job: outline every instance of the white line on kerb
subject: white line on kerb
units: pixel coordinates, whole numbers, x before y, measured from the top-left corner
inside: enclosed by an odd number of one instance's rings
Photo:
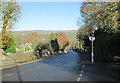
[[[80,81],[80,78],[78,78],[77,81]]]

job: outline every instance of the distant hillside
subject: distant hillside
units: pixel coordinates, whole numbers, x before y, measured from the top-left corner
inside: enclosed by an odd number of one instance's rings
[[[69,42],[76,41],[76,36],[77,30],[31,30],[27,31],[13,31],[14,33],[13,32],[14,36],[18,37],[16,36],[22,36],[24,35],[22,34],[27,35],[32,32],[36,32],[42,37],[40,38],[45,38],[47,41],[49,38],[49,36],[51,32],[57,33],[58,32],[62,32],[66,34],[68,38]]]

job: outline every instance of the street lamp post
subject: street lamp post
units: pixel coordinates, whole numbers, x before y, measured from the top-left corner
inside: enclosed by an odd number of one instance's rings
[[[93,42],[95,39],[93,32],[91,36],[89,36],[89,40],[92,42],[92,46],[91,59],[93,60],[91,60],[93,64],[94,60],[94,56],[93,49]]]

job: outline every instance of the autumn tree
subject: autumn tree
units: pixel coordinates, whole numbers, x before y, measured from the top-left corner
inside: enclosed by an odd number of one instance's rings
[[[67,37],[65,33],[59,32],[58,34],[57,32],[57,37],[58,43],[60,46],[60,48],[64,50],[69,44]]]
[[[94,47],[95,51],[94,49],[95,59],[97,61],[114,61],[114,58],[116,55],[119,56],[120,50],[119,52],[120,48],[119,49],[120,45],[118,42],[120,42],[120,18],[119,13],[120,9],[119,11],[120,5],[119,7],[120,3],[118,2],[83,2],[82,6],[80,10],[81,14],[83,18],[83,20],[85,23],[85,25],[83,26],[90,25],[93,29],[93,31],[96,27],[97,29],[94,33],[94,34],[96,38],[96,40],[94,42]],[[87,47],[88,45],[90,49],[91,47],[91,43],[88,43],[89,39],[88,40],[89,33],[88,29],[87,31],[86,29],[84,33],[85,26],[84,29],[81,28],[78,30],[79,32],[77,37],[80,39],[82,39],[85,43],[86,41]],[[85,33],[85,37],[84,35]]]
[[[84,22],[88,24],[90,24],[94,27],[96,28],[97,26],[97,28],[109,33],[113,32],[117,32],[120,31],[120,27],[119,22],[120,22],[119,19],[120,21],[119,12],[119,5],[120,3],[116,2],[84,2],[82,5],[81,9],[80,10],[81,14],[84,19]]]
[[[1,17],[0,15],[0,20],[2,31],[2,48],[4,49],[5,48],[7,39],[6,40],[7,36],[7,31],[12,29],[12,27],[13,29],[15,24],[18,20],[19,17],[20,19],[21,11],[20,12],[21,9],[19,5],[15,0],[13,1],[14,0],[9,0],[9,2],[3,2],[3,0],[0,4],[0,13]]]
[[[72,40],[70,44],[71,48],[74,49],[77,47],[77,41],[73,40]]]
[[[27,40],[27,43],[38,44],[41,42],[41,38],[39,34],[37,32],[33,32],[31,33],[26,36]]]

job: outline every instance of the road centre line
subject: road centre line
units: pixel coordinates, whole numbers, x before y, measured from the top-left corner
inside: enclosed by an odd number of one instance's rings
[[[80,81],[80,77],[76,80],[79,81]]]
[[[83,68],[84,70],[85,66],[83,63]]]
[[[83,73],[83,70],[80,72]]]
[[[79,74],[80,77],[78,77],[77,81],[80,81],[80,78],[82,75],[83,71],[85,67],[84,63],[83,65],[82,63],[82,69],[80,75]]]
[[[82,74],[78,75],[81,76],[82,76]]]

